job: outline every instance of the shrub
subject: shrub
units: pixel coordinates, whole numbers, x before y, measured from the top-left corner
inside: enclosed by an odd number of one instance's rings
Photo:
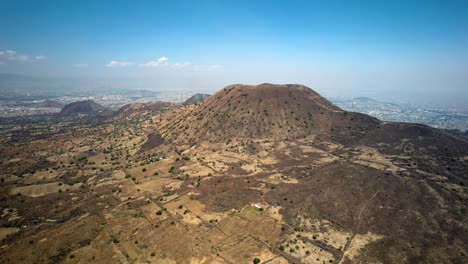
[[[254,264],[258,264],[262,261],[258,258],[254,258],[253,262]]]

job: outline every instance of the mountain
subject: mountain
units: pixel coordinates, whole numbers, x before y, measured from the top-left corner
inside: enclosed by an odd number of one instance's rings
[[[197,93],[189,98],[182,104],[187,105],[197,104],[202,102],[207,99],[210,95],[211,94],[203,94]]]
[[[279,140],[283,139],[304,137],[311,134],[327,134],[334,129],[341,129],[358,124],[359,129],[365,130],[375,126],[379,123],[376,119],[357,113],[348,113],[340,109],[312,90],[302,85],[284,85],[262,84],[257,86],[245,85],[234,85],[226,87],[196,106],[188,108],[180,112],[174,112],[166,123],[161,124],[162,135],[171,140],[195,142],[207,138],[213,141],[223,141],[235,138],[249,139],[254,138],[269,138]]]
[[[301,85],[284,85],[262,84],[257,86],[245,85],[233,85],[224,88],[201,103],[164,114],[161,122],[156,122],[155,127],[165,141],[176,146],[190,144],[192,154],[198,149],[208,148],[217,153],[217,158],[209,156],[208,152],[199,155],[213,165],[221,162],[227,167],[216,172],[223,176],[221,183],[207,181],[199,191],[203,201],[221,213],[256,199],[249,188],[237,182],[236,177],[260,184],[272,184],[268,175],[288,175],[296,180],[297,184],[283,183],[273,186],[274,190],[262,189],[262,200],[268,204],[278,206],[283,219],[288,225],[307,230],[302,236],[309,234],[310,238],[303,240],[329,252],[337,263],[381,262],[394,263],[442,263],[445,258],[454,263],[461,263],[467,258],[468,228],[464,215],[468,212],[467,177],[468,137],[417,124],[380,121],[367,115],[343,111],[309,88]],[[324,226],[322,221],[330,221],[329,232],[341,233],[348,241],[342,247],[334,249],[330,236],[318,244],[313,242],[312,235]],[[359,253],[351,253],[352,243],[370,243],[360,248]],[[252,170],[252,160],[263,164],[263,169]],[[301,257],[300,262],[310,263]],[[223,163],[224,155],[229,161]]]
[[[247,85],[232,85],[224,88],[200,104],[190,106],[166,113],[162,119],[157,123],[157,130],[166,141],[177,143],[199,143],[207,140],[211,142],[224,142],[234,140],[249,140],[257,139],[279,141],[277,140],[298,139],[312,136],[325,140],[329,140],[350,147],[360,145],[365,145],[375,147],[386,153],[398,153],[402,139],[414,148],[425,150],[420,153],[429,153],[436,157],[441,154],[454,155],[461,155],[466,149],[466,139],[448,131],[441,130],[418,124],[391,122],[382,121],[364,114],[345,111],[339,108],[311,89],[302,85],[291,84],[285,85],[262,84],[257,86]]]
[[[54,108],[61,108],[65,105],[57,101],[48,99],[46,100],[41,104],[43,106],[41,107]]]
[[[62,109],[57,115],[62,117],[67,116],[79,114],[94,115],[102,114],[110,110],[98,104],[92,100],[87,100],[85,101],[81,101],[75,102],[65,105]]]

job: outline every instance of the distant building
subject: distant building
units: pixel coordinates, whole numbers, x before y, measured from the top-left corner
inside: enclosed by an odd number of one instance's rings
[[[263,209],[261,205],[251,202],[248,204],[252,207],[254,207],[260,210]]]

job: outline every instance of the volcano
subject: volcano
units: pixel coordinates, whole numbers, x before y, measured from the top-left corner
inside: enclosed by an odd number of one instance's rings
[[[172,114],[166,123],[162,124],[162,133],[169,139],[180,141],[189,141],[193,142],[208,138],[212,141],[223,141],[235,138],[239,139],[268,138],[275,140],[304,137],[313,134],[329,135],[335,131],[346,130],[364,132],[377,127],[380,122],[376,119],[359,113],[349,113],[342,110],[311,89],[297,84],[284,85],[262,84],[257,86],[249,85],[234,85],[228,86],[216,93],[200,104]]]
[[[92,100],[87,100],[85,101],[81,101],[75,102],[65,105],[62,109],[57,115],[61,117],[79,114],[94,115],[96,115],[104,113],[110,110],[100,105]]]

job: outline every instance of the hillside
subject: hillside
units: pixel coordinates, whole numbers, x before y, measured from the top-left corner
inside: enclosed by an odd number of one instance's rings
[[[343,111],[306,86],[262,84],[257,86],[243,85],[228,86],[199,104],[187,105],[160,102],[127,105],[112,115],[84,118],[72,115],[65,119],[37,117],[27,125],[20,119],[1,130],[0,203],[3,213],[0,219],[0,263],[252,263],[256,257],[263,263],[338,263],[342,264],[365,263],[468,263],[468,177],[468,137],[418,124],[385,122],[360,114]]]
[[[41,104],[42,107],[53,108],[61,108],[65,105],[59,102],[54,100],[48,100],[50,99],[46,100]]]
[[[91,100],[87,100],[85,101],[81,101],[75,102],[65,105],[62,109],[57,115],[61,117],[79,114],[94,115],[102,114],[109,111],[108,109],[102,106]]]
[[[115,114],[115,118],[128,118],[137,115],[148,114],[155,115],[153,114],[164,112],[174,108],[180,107],[181,105],[177,103],[163,102],[149,102],[147,103],[136,103],[128,104],[120,108]]]
[[[197,93],[189,98],[182,104],[187,105],[197,104],[202,102],[207,99],[210,95],[211,94],[203,94]]]
[[[355,123],[359,123],[359,128],[364,129],[376,126],[379,122],[375,119],[356,113],[346,113],[312,90],[302,85],[282,85],[262,84],[257,86],[243,85],[234,85],[226,87],[210,97],[199,105],[183,109],[168,116],[165,122],[161,123],[161,134],[169,140],[195,142],[201,139],[208,139],[212,141],[223,141],[236,138],[236,139],[267,138],[279,140],[283,139],[304,137],[313,134],[329,134],[331,130],[345,128]]]

